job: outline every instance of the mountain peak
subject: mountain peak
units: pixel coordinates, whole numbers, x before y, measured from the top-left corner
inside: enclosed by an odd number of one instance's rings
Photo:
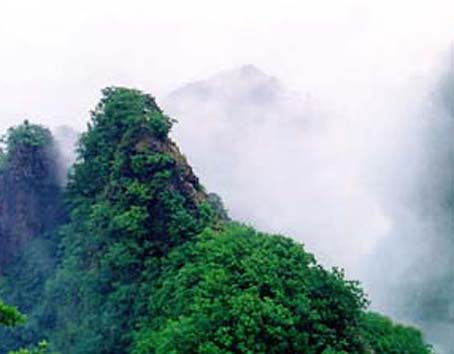
[[[236,68],[219,73],[207,79],[189,83],[172,92],[169,96],[170,99],[185,97],[191,97],[191,99],[204,100],[210,99],[219,100],[227,99],[232,102],[245,103],[263,104],[277,98],[282,90],[282,87],[277,79],[251,64],[247,64]]]
[[[272,78],[262,70],[256,66],[252,64],[246,64],[241,66],[237,69],[232,70],[237,71],[241,74],[246,77],[255,77]]]

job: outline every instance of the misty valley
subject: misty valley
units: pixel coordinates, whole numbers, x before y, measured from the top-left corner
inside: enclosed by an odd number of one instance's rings
[[[367,153],[359,147],[367,135],[351,140],[348,127],[341,125],[317,100],[288,92],[278,80],[249,65],[177,88],[162,101],[162,109],[151,95],[135,89],[113,86],[103,89],[101,98],[92,111],[86,131],[79,132],[69,127],[50,128],[30,120],[4,130],[0,158],[0,353],[11,354],[155,354],[288,353],[321,354],[361,353],[414,354],[454,352],[454,72],[449,66],[432,84],[399,132],[412,139],[381,136]],[[391,151],[383,159],[378,153],[385,146]]]

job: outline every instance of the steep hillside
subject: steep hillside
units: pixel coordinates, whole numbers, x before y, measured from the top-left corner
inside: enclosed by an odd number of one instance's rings
[[[58,179],[57,154],[51,134],[46,128],[30,124],[26,120],[23,125],[10,129],[5,137],[6,150],[2,154],[2,163],[0,169],[0,268],[11,262],[31,240],[56,226],[62,214],[61,195]]]
[[[59,177],[58,154],[52,135],[48,129],[25,121],[22,125],[9,129],[3,140],[4,146],[0,174],[0,297],[20,308],[20,310],[29,315],[35,311],[44,293],[45,282],[53,271],[58,241],[56,235],[56,228],[66,220]],[[30,323],[17,329],[0,329],[0,352],[4,353],[8,350],[33,343],[41,339],[41,335],[35,331],[36,325]]]
[[[160,260],[170,249],[191,239],[204,228],[213,217],[209,203],[208,196],[177,147],[168,137],[172,122],[159,108],[152,97],[138,91],[119,88],[110,88],[103,91],[103,98],[92,114],[92,119],[87,132],[81,136],[78,158],[68,181],[67,191],[71,214],[70,223],[64,227],[62,235],[63,254],[55,277],[50,281],[45,313],[49,314],[50,318],[48,334],[60,351],[67,353],[126,353],[132,330],[140,320],[150,289],[147,285],[158,274]]]

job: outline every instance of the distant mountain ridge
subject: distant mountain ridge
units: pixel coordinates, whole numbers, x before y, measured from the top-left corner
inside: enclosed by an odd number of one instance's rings
[[[195,98],[202,99],[227,99],[240,103],[265,104],[270,101],[277,99],[283,89],[281,85],[277,79],[267,74],[253,65],[245,65],[237,69],[224,72],[214,76],[207,80],[198,81],[186,84],[179,88],[169,94],[170,99],[186,98],[189,92]]]
[[[351,164],[352,145],[339,117],[333,114],[328,114],[329,106],[321,103],[309,88],[303,93],[293,91],[277,78],[252,65],[247,65],[181,86],[162,101],[164,111],[178,121],[173,130],[173,135],[187,155],[197,173],[209,189],[222,195],[233,217],[248,222],[253,222],[268,231],[289,233],[304,242],[324,260],[347,267],[358,260],[349,251],[351,247],[358,247],[363,254],[371,245],[371,241],[363,236],[366,227],[372,223],[377,231],[383,223],[383,217],[360,179],[357,166]],[[357,223],[359,213],[365,223]],[[340,234],[342,238],[335,238],[333,234]]]

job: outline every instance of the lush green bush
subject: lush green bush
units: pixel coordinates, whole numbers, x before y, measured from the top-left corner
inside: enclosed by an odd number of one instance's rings
[[[37,346],[30,348],[22,348],[18,350],[12,351],[11,351],[7,354],[51,354],[48,349],[48,345],[47,341],[41,341]]]
[[[413,328],[394,324],[387,318],[374,313],[365,313],[366,300],[357,283],[345,280],[343,274],[339,270],[326,271],[317,264],[313,256],[305,251],[303,247],[287,238],[258,233],[251,228],[235,224],[224,225],[222,231],[205,230],[196,240],[172,251],[164,263],[162,273],[149,300],[148,319],[136,334],[133,354],[198,353],[361,353],[393,354],[430,354],[432,349],[423,342],[421,333]]]
[[[427,354],[432,353],[431,347],[425,344],[420,331],[412,327],[395,324],[388,318],[376,313],[368,313],[364,316],[363,335],[371,352],[378,354],[402,354],[406,353],[417,354]]]
[[[50,130],[40,125],[32,124],[31,125],[26,119],[23,124],[9,128],[6,133],[0,138],[0,173],[8,169],[12,160],[30,161],[37,156],[35,156],[43,151],[49,154],[53,143],[53,139]]]
[[[363,343],[360,333],[360,319],[366,301],[357,283],[344,280],[343,273],[337,270],[327,271],[317,264],[313,256],[305,251],[302,246],[284,237],[261,234],[250,228],[235,224],[225,225],[221,232],[207,230],[199,236],[196,241],[173,250],[164,264],[164,270],[149,300],[149,322],[137,333],[134,354],[158,353],[320,353],[325,350],[346,351],[350,353],[362,351]]]
[[[41,147],[48,145],[52,138],[50,131],[46,128],[40,125],[30,124],[28,120],[25,120],[24,123],[16,127],[9,128],[7,133],[2,139],[6,145],[9,152],[21,146]]]
[[[14,307],[6,305],[3,301],[0,300],[0,325],[7,326],[15,326],[15,325],[24,323],[25,319],[23,315]]]
[[[16,326],[25,322],[25,317],[14,307],[9,306],[5,304],[0,300],[0,326]],[[46,341],[41,341],[37,346],[31,349],[27,349],[23,348],[16,351],[11,351],[7,354],[43,354],[48,353],[47,348],[48,350],[48,345]]]

